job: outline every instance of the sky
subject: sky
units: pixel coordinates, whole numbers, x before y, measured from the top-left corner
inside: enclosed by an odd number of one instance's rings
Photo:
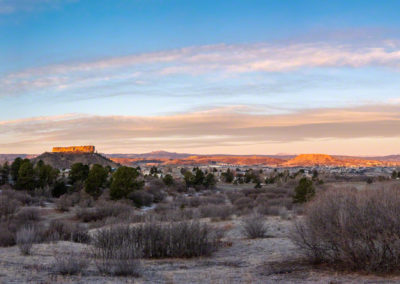
[[[39,153],[51,150],[52,146],[96,145],[97,151],[105,153],[137,153],[159,150],[204,154],[234,154],[319,153],[349,155],[387,155],[400,153],[400,16],[400,1],[348,0],[311,1],[307,0],[201,0],[0,0],[0,153]]]

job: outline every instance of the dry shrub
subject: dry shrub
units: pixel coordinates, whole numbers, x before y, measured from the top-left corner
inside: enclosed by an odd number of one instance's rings
[[[41,220],[40,211],[40,209],[32,207],[24,207],[20,209],[15,218],[18,223],[22,224],[33,223],[37,222]]]
[[[200,214],[202,218],[210,218],[224,220],[228,220],[231,216],[233,214],[233,210],[232,206],[226,205],[220,205],[210,204],[208,205],[203,205],[199,208],[200,210]]]
[[[236,200],[235,199],[234,205],[235,209],[242,213],[248,212],[250,210],[254,207],[254,201],[252,198],[248,197],[242,197]]]
[[[226,198],[225,196],[220,194],[216,194],[216,195],[205,196],[201,198],[201,204],[214,204],[216,205],[221,204],[225,204],[226,200]]]
[[[115,276],[128,276],[139,277],[142,272],[142,267],[139,259],[141,255],[140,250],[131,242],[127,239],[122,238],[112,235],[101,235],[96,236],[106,242],[99,245],[98,241],[96,246],[94,247],[93,254],[96,266],[100,273]],[[108,238],[106,240],[102,238]]]
[[[262,215],[256,214],[252,214],[252,215],[246,218],[242,221],[242,226],[243,232],[247,238],[253,239],[258,238],[265,238],[267,235],[267,227],[265,223],[265,221]]]
[[[131,206],[121,202],[114,202],[111,201],[107,202],[100,202],[93,208],[79,208],[76,213],[77,218],[85,222],[93,222],[97,221],[102,220],[109,217],[118,217],[122,215],[128,215],[133,209]]]
[[[317,196],[306,208],[305,215],[301,221],[296,222],[292,237],[293,241],[314,261],[338,264],[344,267],[356,270],[387,272],[398,270],[400,266],[400,189],[387,189],[373,190],[369,189],[364,191],[330,190]]]
[[[16,213],[18,209],[21,205],[21,204],[22,203],[15,199],[13,199],[6,195],[4,197],[3,194],[0,197],[0,220],[8,220],[12,215]]]
[[[132,251],[136,253],[140,251],[144,257],[149,258],[180,257],[188,258],[209,255],[217,249],[220,243],[221,236],[217,231],[206,224],[202,224],[196,221],[172,222],[165,224],[158,222],[151,221],[140,225],[130,227],[126,225],[109,228],[100,230],[93,238],[93,243],[95,248],[104,250],[128,246]]]
[[[85,253],[79,253],[71,252],[73,253],[61,252],[56,252],[54,255],[53,272],[57,274],[64,275],[73,275],[80,274],[87,268],[89,264],[89,260]]]
[[[39,199],[35,198],[37,199],[34,198],[24,191],[18,191],[10,189],[11,190],[4,190],[1,192],[1,196],[8,198],[10,200],[14,200],[18,201],[21,205],[27,206],[37,204],[39,203]]]
[[[148,206],[147,207],[151,206],[154,200],[154,196],[150,193],[145,190],[136,190],[129,194],[128,198],[131,200],[132,200],[136,207],[140,208],[144,206]]]
[[[129,226],[125,225],[121,225],[97,231],[93,238],[93,255],[97,269],[104,274],[115,276],[126,276],[130,275],[135,277],[140,276],[142,270],[140,261],[139,259],[142,254],[137,242],[135,242]]]
[[[80,243],[90,243],[90,236],[85,228],[84,228],[79,224],[73,224],[69,222],[57,220],[57,221],[53,220],[45,232],[43,238],[48,241],[56,241],[60,240],[69,241]]]
[[[226,193],[228,198],[231,202],[231,203],[235,203],[236,201],[237,200],[245,196],[244,195],[244,194],[240,192],[236,191],[230,191]]]
[[[70,198],[69,199],[69,195],[65,194],[64,193],[56,202],[56,208],[61,211],[64,212],[66,212],[70,210],[70,207],[74,206],[73,205]]]
[[[31,249],[34,243],[37,241],[38,237],[35,227],[31,226],[24,226],[17,231],[16,236],[16,242],[19,248],[21,253],[24,255],[28,255],[31,253]]]
[[[11,231],[9,229],[7,224],[5,223],[0,223],[0,247],[4,247],[11,246],[15,245],[15,234]]]

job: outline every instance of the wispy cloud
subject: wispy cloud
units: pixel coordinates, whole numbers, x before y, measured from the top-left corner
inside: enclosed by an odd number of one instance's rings
[[[395,139],[400,142],[400,105],[382,105],[343,109],[316,109],[309,111],[300,111],[289,114],[274,115],[250,114],[248,107],[239,106],[219,109],[214,109],[183,114],[167,116],[144,117],[136,116],[113,116],[69,115],[53,117],[41,117],[28,119],[0,122],[0,148],[16,151],[30,149],[34,151],[43,151],[54,145],[75,144],[96,144],[102,151],[135,151],[132,149],[145,149],[149,150],[165,148],[174,149],[182,148],[195,150],[201,148],[207,148],[211,151],[217,147],[246,145],[291,143],[312,140],[322,140],[332,141],[339,139],[351,140],[356,139],[372,138],[376,140],[383,139]]]
[[[37,91],[53,89],[53,90],[94,87],[107,83],[125,84],[129,82],[140,82],[164,76],[214,74],[222,76],[235,76],[239,74],[257,72],[285,72],[297,70],[303,68],[318,68],[335,67],[358,68],[373,66],[390,68],[396,71],[400,71],[400,42],[393,40],[388,41],[382,41],[378,44],[359,47],[351,45],[332,43],[300,43],[287,45],[271,44],[230,45],[222,44],[218,45],[191,47],[166,51],[147,53],[83,62],[79,62],[45,66],[6,74],[0,78],[0,96],[12,95],[24,93],[33,93]]]
[[[49,8],[50,7],[54,8],[63,3],[74,2],[78,1],[76,0],[0,0],[0,14],[11,14],[19,11],[23,11],[27,12],[32,11],[39,9]]]

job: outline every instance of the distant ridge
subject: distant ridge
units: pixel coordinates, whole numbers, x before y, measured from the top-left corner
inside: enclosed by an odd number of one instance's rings
[[[319,154],[308,154],[292,155],[288,154],[266,155],[226,155],[222,154],[208,155],[199,155],[183,153],[174,153],[163,151],[154,151],[154,152],[139,154],[116,154],[106,155],[114,161],[126,165],[134,165],[142,163],[148,163],[168,165],[200,165],[219,164],[242,165],[261,165],[270,166],[293,167],[326,166],[357,167],[380,166],[395,166],[400,165],[400,155],[384,156],[380,161],[377,156],[373,159],[365,157],[359,157]]]

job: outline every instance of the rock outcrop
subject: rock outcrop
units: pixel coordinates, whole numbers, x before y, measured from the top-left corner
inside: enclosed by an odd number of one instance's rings
[[[90,145],[88,146],[77,146],[59,147],[53,147],[52,152],[55,153],[94,153],[95,151],[95,146]]]

